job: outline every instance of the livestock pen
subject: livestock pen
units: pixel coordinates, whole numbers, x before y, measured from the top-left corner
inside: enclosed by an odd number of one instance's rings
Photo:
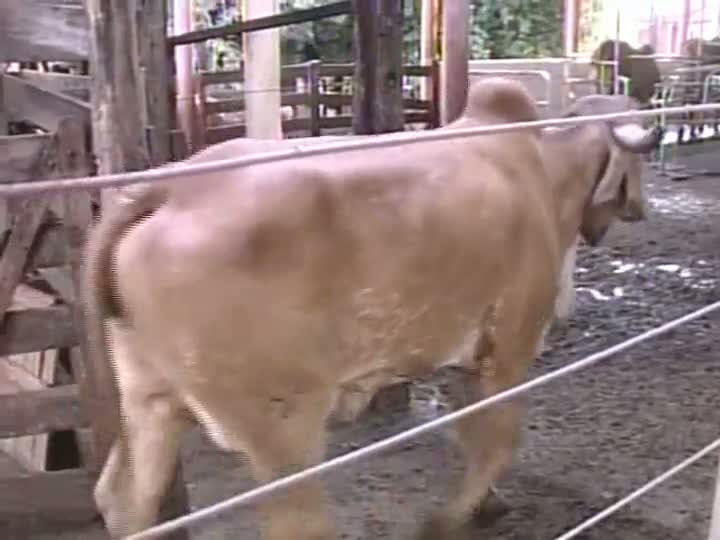
[[[652,215],[646,226],[618,227],[607,243],[613,247],[581,248],[578,265],[579,309],[568,327],[558,331],[532,374],[540,376],[571,366],[570,361],[594,352],[586,363],[603,361],[608,352],[595,352],[636,334],[643,338],[610,350],[620,357],[544,388],[534,379],[525,445],[510,476],[498,488],[514,502],[512,511],[480,532],[499,538],[569,538],[567,531],[672,466],[712,451],[717,445],[717,331],[704,319],[717,304],[716,267],[718,200],[717,178],[709,177],[674,185],[648,172],[647,183]],[[452,374],[441,374],[413,385],[410,411],[371,413],[362,424],[340,428],[333,435],[332,456],[344,456],[326,466],[337,514],[348,538],[396,538],[445,498],[446,477],[458,474],[460,460],[435,431],[441,423],[423,424],[448,410],[446,398],[452,387]],[[591,538],[605,537],[675,539],[705,535],[716,468],[707,458],[666,486],[584,534]],[[5,484],[14,505],[1,504],[10,498],[0,494],[0,536],[8,538],[105,538],[100,524],[90,522],[59,525],[34,510],[26,501],[40,491],[58,517],[70,506],[86,506],[90,484],[59,484],[43,488],[25,476]],[[189,511],[204,508],[254,486],[236,459],[208,447],[198,434],[193,434],[182,464],[189,495]],[[249,506],[226,512],[213,524],[188,516],[194,538],[255,537],[253,499],[258,491],[238,498]],[[0,197],[60,188],[63,194],[68,181],[43,182],[37,173],[32,184],[0,185]],[[395,450],[382,442],[371,451],[386,449],[381,460],[358,462],[371,456],[365,445],[421,424],[425,437],[417,430],[394,440]],[[677,159],[696,167],[714,167],[712,142],[688,156],[678,152]],[[91,190],[119,185],[113,177],[77,178],[76,184]],[[35,414],[72,410],[61,406],[32,408]],[[260,156],[212,167],[240,166],[254,160],[279,158]],[[18,521],[14,512],[29,514],[32,527]],[[169,128],[172,142],[182,135],[174,126]],[[143,126],[150,140],[157,135],[150,125]],[[27,419],[15,415],[11,421],[27,425]],[[121,182],[134,179],[123,174]]]
[[[709,223],[704,236],[689,244],[687,236],[678,238],[678,247],[685,247],[685,254],[662,255],[672,229],[690,221],[689,236],[694,237],[696,216],[712,214],[717,208],[717,184],[708,183],[692,194],[690,189],[682,196],[649,178],[652,191],[650,199],[658,218],[647,227],[645,238],[637,238],[635,231],[617,231],[616,247],[582,254],[578,268],[589,297],[580,303],[588,316],[578,318],[552,345],[563,351],[559,356],[547,351],[537,366],[541,372],[565,365],[551,374],[546,373],[523,387],[529,388],[637,346],[639,353],[622,357],[616,370],[605,369],[603,378],[589,376],[587,391],[598,393],[592,400],[576,386],[563,386],[539,398],[527,431],[532,444],[522,452],[519,475],[507,489],[526,504],[488,531],[515,537],[532,524],[533,538],[541,526],[553,538],[589,513],[623,494],[631,476],[640,483],[681,458],[691,456],[683,468],[718,447],[716,424],[710,416],[716,404],[712,327],[699,319],[720,307],[714,295],[713,225]],[[454,468],[454,457],[439,448],[439,440],[423,443],[413,437],[440,425],[438,420],[371,447],[373,452],[404,443],[394,459],[386,458],[378,471],[364,474],[365,482],[348,483],[349,469],[331,487],[341,502],[357,497],[362,503],[362,512],[354,505],[342,507],[356,537],[390,535],[415,518],[400,511],[410,501],[427,503],[428,492],[435,492],[433,478]],[[619,520],[608,520],[603,527],[619,527],[624,537],[686,538],[690,526],[701,535],[710,506],[708,498],[715,476],[712,465],[696,478],[699,484],[681,500],[664,497],[641,518],[629,516]],[[27,193],[93,186],[109,186],[182,175],[182,171],[131,174],[3,187],[0,193]],[[381,419],[380,435],[442,412],[442,392],[427,384],[417,386],[414,414]],[[691,332],[692,340],[677,337],[661,352],[642,343],[676,329],[682,323]],[[353,433],[339,433],[335,454],[357,444],[357,440],[378,437],[378,432]],[[210,538],[230,529],[237,531],[240,524],[223,520],[219,532],[196,523],[192,531]],[[362,448],[319,467],[329,469],[348,464],[371,451]],[[221,487],[203,485],[204,470],[192,485],[199,495],[216,499]],[[206,164],[204,168],[226,168],[280,157],[276,156],[242,158],[230,163]],[[312,154],[374,144],[369,141],[303,151]],[[568,363],[569,358],[612,343],[616,345],[587,357],[579,364]],[[659,314],[654,302],[666,295],[672,290],[676,301]],[[278,481],[235,500],[246,502],[287,481]],[[697,358],[712,356],[695,364],[679,363],[674,356],[689,354]],[[633,387],[622,382],[636,369],[644,381]],[[628,363],[649,353],[656,360],[630,369]],[[676,430],[680,430],[661,452],[651,448]],[[250,515],[234,513],[251,536]],[[596,473],[609,465],[615,473],[605,475],[605,482],[598,482]],[[693,375],[692,391],[682,384],[678,374]],[[194,451],[194,460],[213,459],[200,447]],[[618,456],[618,449],[636,453],[634,459],[644,464],[640,469],[630,455]],[[205,513],[201,511],[181,521],[193,524]],[[634,252],[642,245],[660,246],[642,254]],[[675,421],[672,431],[662,425],[663,417]],[[639,335],[618,345],[616,336]],[[612,270],[615,278],[607,284],[603,276]],[[575,119],[546,122],[550,125],[579,121]],[[650,440],[643,439],[636,432],[641,426]],[[428,133],[417,139],[449,136]],[[215,478],[227,490],[230,480]],[[232,504],[222,504],[214,510],[228,510]],[[553,519],[541,513],[550,506]],[[598,325],[611,331],[598,333]],[[560,469],[548,472],[554,462]],[[679,408],[676,403],[687,404],[688,409]],[[402,472],[409,465],[413,474]],[[688,308],[699,308],[688,316]],[[598,453],[607,450],[607,459]],[[647,283],[649,275],[656,283]],[[705,439],[703,444],[690,442]]]

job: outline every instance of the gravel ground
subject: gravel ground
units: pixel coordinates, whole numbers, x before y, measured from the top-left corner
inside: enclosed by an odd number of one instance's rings
[[[720,436],[720,380],[718,316],[711,316],[641,345],[589,369],[532,392],[525,436],[519,456],[498,487],[512,505],[511,511],[489,526],[475,529],[467,538],[510,540],[551,540]],[[651,210],[648,222],[616,226],[602,248],[580,250],[577,273],[578,307],[570,326],[554,334],[550,348],[535,365],[532,376],[540,375],[719,299],[717,277],[720,260],[720,177],[703,177],[676,183],[649,172],[647,187]],[[458,456],[442,434],[436,433],[327,477],[344,539],[409,539],[427,512],[441,504],[452,481],[459,473]],[[706,538],[717,462],[710,456],[579,537],[584,539],[653,540],[684,540]],[[194,431],[183,452],[193,507],[201,508],[254,486],[241,462],[233,456],[218,452]],[[330,454],[334,456],[419,423],[446,411],[440,388],[445,377],[441,375],[414,385],[411,412],[374,415],[334,433]],[[230,512],[193,530],[193,538],[204,540],[259,538],[252,508]],[[103,538],[96,525],[60,530],[56,529],[23,534],[0,523],[0,538],[68,539],[89,540]],[[702,154],[681,160],[696,167],[713,167],[713,158],[706,144]]]

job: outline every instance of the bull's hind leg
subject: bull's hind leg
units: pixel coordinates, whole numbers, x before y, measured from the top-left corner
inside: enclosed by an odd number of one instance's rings
[[[206,412],[199,414],[209,433],[218,445],[230,450],[247,453],[256,479],[260,483],[266,483],[320,463],[325,455],[326,423],[335,397],[331,389],[318,382],[305,387],[302,393],[282,391],[277,377],[270,377],[268,381],[257,382],[252,390],[234,389],[232,395],[215,392],[213,396],[196,396]],[[281,490],[259,501],[259,505],[267,518],[264,537],[270,540],[330,540],[336,537],[327,509],[323,483],[320,479],[311,479]]]
[[[422,533],[422,539],[441,538],[466,525],[473,516],[482,518],[491,501],[496,500],[494,506],[504,506],[504,502],[492,496],[493,487],[506,467],[511,463],[520,440],[522,418],[524,407],[521,400],[513,399],[492,406],[460,420],[456,425],[458,439],[466,460],[466,470],[457,495],[448,505],[442,514],[431,519]],[[477,348],[475,369],[464,373],[461,392],[450,397],[456,406],[467,405],[520,384],[526,376],[531,363],[542,350],[544,337],[553,308],[553,297],[534,298],[537,303],[520,304],[515,310],[508,301],[493,326],[485,331]]]
[[[94,494],[96,503],[103,516],[112,538],[120,538],[140,531],[155,524],[158,519],[160,507],[173,479],[178,460],[180,439],[183,431],[190,425],[190,420],[164,380],[154,372],[151,365],[145,361],[131,335],[130,330],[113,327],[113,355],[118,375],[122,419],[120,432],[96,485]]]

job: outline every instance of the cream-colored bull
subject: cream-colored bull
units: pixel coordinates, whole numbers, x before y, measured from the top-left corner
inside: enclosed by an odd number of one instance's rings
[[[658,141],[654,131],[631,137],[600,123],[546,133],[534,130],[307,158],[249,167],[155,187],[127,190],[127,201],[107,209],[88,242],[85,294],[90,334],[107,340],[120,389],[123,426],[94,493],[114,538],[153,525],[177,459],[179,438],[191,417],[203,425],[217,445],[248,454],[257,480],[263,482],[314,464],[323,459],[327,419],[347,388],[357,385],[369,392],[391,379],[410,378],[457,359],[467,376],[468,401],[489,395],[521,382],[537,352],[554,311],[563,257],[580,233],[594,243],[629,202],[618,157],[628,150],[645,153]],[[508,463],[518,442],[522,406],[515,400],[459,422],[457,435],[467,457],[467,472],[456,498],[423,530],[426,538],[440,538],[463,523],[484,502],[491,486]],[[295,486],[264,504],[269,516],[265,537],[273,540],[337,538],[324,503],[322,485],[315,481]],[[502,79],[488,79],[472,87],[464,116],[446,129],[539,118],[532,99],[520,84]],[[188,161],[196,162],[226,157],[233,152],[233,142],[209,148]],[[277,149],[279,141],[236,142],[237,153]]]

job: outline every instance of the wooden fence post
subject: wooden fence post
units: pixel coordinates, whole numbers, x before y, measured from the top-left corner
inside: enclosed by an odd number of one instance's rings
[[[320,125],[320,94],[319,90],[320,77],[320,60],[313,60],[308,63],[307,71],[308,91],[309,93],[308,102],[310,117],[310,128],[311,136],[320,136],[321,132]]]
[[[404,115],[402,93],[403,66],[402,61],[402,43],[403,33],[402,0],[378,0],[371,2],[364,0],[354,0],[356,57],[355,62],[355,75],[353,95],[353,132],[357,134],[367,134],[400,131],[404,130]]]
[[[354,134],[371,134],[400,131],[404,130],[404,108],[402,91],[403,69],[402,55],[403,25],[402,0],[354,0],[356,57],[353,96],[353,116],[352,125]],[[401,383],[379,389],[369,405],[370,410],[383,411],[407,408],[410,402],[410,383]]]
[[[144,1],[139,12],[139,22],[140,56],[142,64],[145,69],[146,106],[150,128],[150,156],[153,165],[160,165],[170,160],[170,106],[168,98],[170,87],[169,83],[170,77],[167,59],[169,53],[168,49],[166,25],[168,14],[167,1]]]
[[[146,97],[140,93],[136,0],[117,2],[113,0],[84,0],[89,21],[90,58],[92,74],[93,128],[93,148],[98,160],[98,172],[102,174],[146,169],[150,164],[142,112]],[[104,393],[93,412],[108,428],[101,431],[96,448],[99,463],[104,463],[120,425],[117,389],[109,360],[101,347],[94,347],[85,362],[94,370],[95,386]],[[179,463],[171,494],[162,514],[172,517],[186,513],[188,508],[187,494],[182,477],[182,469]],[[166,69],[166,60],[160,53],[152,56],[154,64],[145,66],[149,71]],[[113,204],[113,190],[103,192],[103,207]],[[187,531],[181,530],[171,537],[179,539],[187,538]]]
[[[115,433],[115,425],[107,424],[102,416],[97,417],[93,414],[95,407],[103,398],[106,390],[99,385],[106,384],[107,368],[103,366],[98,372],[98,366],[92,362],[86,339],[82,337],[81,330],[84,326],[84,314],[81,303],[80,281],[83,263],[83,250],[86,235],[92,221],[91,196],[89,192],[70,192],[63,195],[64,209],[63,223],[67,241],[68,262],[70,266],[73,286],[73,297],[72,310],[73,326],[80,335],[80,345],[69,350],[71,367],[79,391],[81,406],[85,408],[87,418],[91,419],[91,430],[89,434],[82,430],[77,431],[79,452],[84,466],[92,470],[97,470],[102,454],[97,442],[110,439]],[[89,175],[91,159],[86,146],[86,128],[75,119],[68,118],[60,121],[56,135],[58,148],[57,157],[59,175],[63,177],[77,177]]]

